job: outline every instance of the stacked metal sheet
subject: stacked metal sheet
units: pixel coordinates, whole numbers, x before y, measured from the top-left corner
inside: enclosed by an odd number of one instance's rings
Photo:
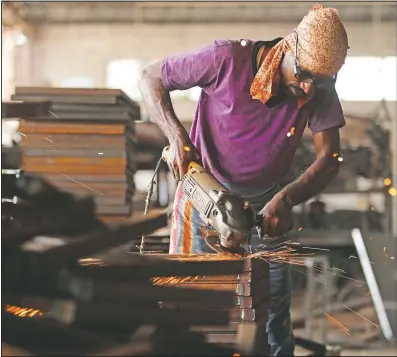
[[[81,89],[26,87],[17,87],[12,99],[14,100],[31,102],[45,100],[53,102],[49,111],[44,115],[31,120],[27,119],[21,120],[19,130],[22,136],[21,145],[24,157],[22,169],[27,172],[39,173],[60,188],[80,196],[89,194],[94,196],[99,216],[127,216],[131,215],[132,198],[135,192],[134,175],[137,169],[137,158],[135,146],[134,121],[140,119],[140,108],[121,91],[112,89]]]
[[[230,356],[237,352],[241,355],[267,355],[267,340],[264,328],[267,319],[268,293],[267,264],[259,260],[244,260],[240,257],[230,255],[176,256],[147,256],[108,249],[121,246],[135,237],[166,226],[168,217],[164,210],[151,212],[142,218],[120,225],[107,225],[96,218],[92,200],[82,199],[61,191],[41,178],[23,173],[3,189],[9,195],[21,198],[24,202],[16,205],[12,220],[2,236],[3,262],[3,301],[5,305],[2,322],[5,327],[2,341],[12,347],[20,348],[34,355],[60,355],[199,356]]]
[[[228,261],[188,262],[164,259],[120,252],[102,254],[102,259],[84,258],[123,244],[134,234],[141,235],[166,225],[167,217],[164,211],[152,212],[144,217],[123,225],[109,226],[96,219],[91,205],[57,189],[38,177],[24,174],[5,189],[24,199],[26,210],[39,214],[39,219],[32,221],[30,215],[15,211],[15,218],[19,224],[9,226],[2,240],[2,248],[6,257],[3,263],[3,325],[7,331],[2,337],[2,342],[35,355],[54,356],[73,355],[184,356],[232,356],[236,349],[222,347],[207,341],[202,333],[192,331],[192,326],[211,326],[228,325],[229,311],[223,307],[232,305],[233,294],[228,292],[159,286],[153,283],[157,279],[169,276],[238,274],[242,272],[242,261]],[[202,304],[207,301],[207,308],[196,308]]]
[[[252,259],[246,258],[244,262],[244,268],[241,274],[208,275],[184,277],[179,279],[174,277],[154,279],[155,285],[170,286],[188,289],[227,291],[234,293],[233,304],[229,305],[225,302],[220,308],[208,301],[201,302],[196,306],[199,310],[202,303],[208,309],[229,310],[229,326],[197,326],[193,330],[205,333],[209,342],[218,343],[226,345],[238,345],[238,349],[246,355],[259,356],[268,356],[270,351],[266,329],[270,299],[269,274],[268,263],[260,259]],[[168,259],[184,262],[199,262],[206,263],[219,260],[242,260],[237,256],[208,255],[181,256],[175,255],[168,255]]]

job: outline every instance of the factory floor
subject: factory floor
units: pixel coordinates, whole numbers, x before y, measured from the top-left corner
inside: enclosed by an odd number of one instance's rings
[[[313,329],[314,332],[311,338],[315,341],[322,343],[322,334],[321,329],[322,325],[326,331],[327,344],[331,346],[341,346],[341,356],[397,356],[397,344],[387,343],[383,338],[379,327],[375,327],[378,323],[374,306],[370,305],[353,311],[346,310],[335,313],[330,313],[328,318],[324,315],[315,319]],[[291,311],[292,321],[305,313],[303,307],[305,303],[305,296],[304,292],[294,292]],[[300,328],[293,330],[296,336],[304,338],[310,338],[308,331],[304,328]],[[304,356],[311,355],[309,351],[297,346],[295,352],[295,356]]]

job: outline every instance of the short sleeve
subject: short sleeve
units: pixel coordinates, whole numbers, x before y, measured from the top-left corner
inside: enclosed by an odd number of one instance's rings
[[[319,90],[313,99],[314,103],[314,106],[312,114],[309,119],[308,124],[309,129],[311,130],[313,135],[319,132],[327,130],[335,127],[340,128],[346,125],[345,119],[343,113],[340,101],[335,89],[330,92]]]
[[[215,82],[217,75],[217,69],[215,63],[215,44],[210,44],[190,52],[182,53],[167,57],[163,60],[161,68],[161,76],[162,82],[165,88],[170,91],[177,90],[185,90],[197,86],[202,88],[206,88]]]

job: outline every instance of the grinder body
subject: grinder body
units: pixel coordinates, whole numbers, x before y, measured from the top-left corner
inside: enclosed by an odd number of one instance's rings
[[[246,252],[240,245],[250,243],[252,229],[255,225],[256,221],[255,213],[253,209],[241,196],[230,191],[224,186],[209,172],[196,162],[191,162],[188,166],[188,171],[184,176],[181,183],[181,187],[184,194],[199,213],[203,221],[219,234],[208,235],[205,239],[207,244],[215,251],[221,251],[225,250],[240,253]],[[163,159],[167,162],[168,154],[168,147],[163,150]]]

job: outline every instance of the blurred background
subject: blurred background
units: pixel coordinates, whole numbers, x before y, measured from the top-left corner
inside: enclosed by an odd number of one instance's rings
[[[343,164],[339,175],[322,194],[295,209],[295,229],[291,238],[315,249],[319,264],[325,267],[321,273],[305,268],[294,271],[294,298],[293,315],[296,333],[320,341],[344,346],[343,355],[396,355],[395,345],[391,341],[396,337],[397,275],[396,263],[397,211],[396,189],[397,175],[397,72],[397,5],[392,2],[323,2],[327,6],[337,8],[348,33],[350,49],[345,63],[338,76],[336,87],[348,125],[341,130]],[[139,108],[139,115],[133,119],[141,126],[142,142],[138,145],[139,162],[133,172],[132,214],[143,211],[145,198],[154,168],[166,141],[147,115],[138,86],[138,81],[143,67],[174,53],[188,51],[217,39],[257,39],[268,40],[288,34],[309,10],[311,4],[302,2],[2,2],[2,101],[52,99],[54,95],[24,90],[17,87],[42,87],[98,89],[105,88],[122,90]],[[171,93],[178,118],[189,128],[194,115],[201,88]],[[39,164],[34,159],[38,149],[50,140],[54,141],[55,133],[40,144],[26,141],[23,134],[13,139],[26,149],[26,170],[45,174],[49,177],[55,173],[48,168],[56,159]],[[310,131],[306,132],[295,158],[293,169],[285,183],[298,176],[315,159]],[[153,198],[155,206],[164,207],[172,204],[175,184],[165,168],[158,175],[158,187]],[[30,130],[38,135],[40,128],[17,121],[16,129],[25,134]],[[163,232],[155,245],[158,250],[167,251],[167,235]],[[324,308],[349,329],[349,334],[324,315]],[[66,174],[76,180],[77,171],[65,169]],[[98,149],[93,145],[93,150],[106,157],[106,148]],[[61,116],[62,108],[52,110],[55,117]],[[113,220],[115,215],[103,213],[103,217]],[[70,185],[65,187],[72,192],[81,192]],[[327,285],[317,283],[326,278]],[[356,248],[365,246],[364,253]]]

